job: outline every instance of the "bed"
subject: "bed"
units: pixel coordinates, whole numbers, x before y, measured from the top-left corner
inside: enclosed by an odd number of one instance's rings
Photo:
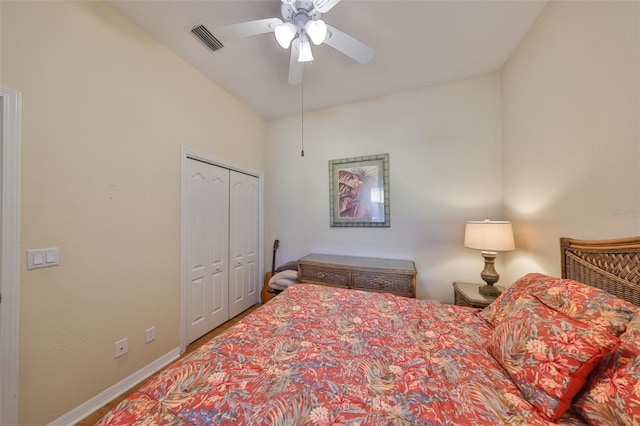
[[[226,332],[152,378],[100,420],[99,425],[159,424],[378,425],[486,425],[490,424],[585,425],[640,424],[640,309],[637,305],[640,285],[640,237],[596,242],[562,238],[562,279],[531,272],[518,280],[491,305],[482,310],[384,294],[304,284],[293,285]]]

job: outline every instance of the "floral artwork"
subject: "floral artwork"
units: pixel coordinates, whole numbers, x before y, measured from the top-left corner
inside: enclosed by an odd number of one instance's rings
[[[372,156],[332,160],[329,163],[331,201],[331,226],[384,227],[389,227],[388,153]]]
[[[372,217],[371,200],[366,197],[371,190],[377,185],[377,167],[371,166],[349,169],[342,169],[338,171],[339,187],[339,205],[338,212],[340,217],[349,217],[353,218]]]

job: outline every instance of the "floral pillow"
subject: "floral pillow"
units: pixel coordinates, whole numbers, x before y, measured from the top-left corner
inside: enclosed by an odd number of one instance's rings
[[[488,342],[488,350],[505,369],[530,403],[545,416],[553,421],[561,417],[571,404],[572,399],[582,388],[589,374],[606,354],[619,345],[619,339],[600,329],[591,327],[547,306],[530,294],[520,301],[520,307],[510,312],[495,329]]]
[[[519,301],[525,296],[531,294],[543,294],[557,282],[562,279],[538,273],[530,273],[517,280],[514,284],[509,287],[490,305],[481,311],[479,315],[489,323],[493,327],[498,326],[509,313],[513,311],[521,308]]]
[[[573,280],[557,278],[537,273],[532,273],[526,275],[518,280],[501,295],[489,306],[479,313],[492,327],[496,327],[514,310],[522,309],[523,298],[530,294],[534,295],[549,307],[560,311],[573,318],[587,323],[595,327],[599,327],[617,336],[625,332],[627,325],[636,314],[640,311],[640,307],[618,298],[604,291]]]
[[[640,309],[631,303],[616,297],[603,290],[571,280],[563,279],[556,282],[543,293],[535,293],[537,297],[545,304],[570,316],[575,319],[585,322],[595,327],[599,327],[608,332],[618,336],[625,332],[628,324]]]
[[[640,313],[629,325],[629,329],[621,338],[622,343],[620,347],[604,358],[592,374],[583,391],[576,397],[573,407],[580,415],[592,425],[603,425],[621,424],[628,425],[640,423]]]
[[[626,331],[621,337],[622,342],[635,343],[640,342],[640,310],[628,325]]]

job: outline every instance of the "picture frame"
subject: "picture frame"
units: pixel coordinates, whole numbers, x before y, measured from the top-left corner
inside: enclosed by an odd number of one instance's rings
[[[330,227],[390,227],[389,159],[389,153],[333,160],[329,160]]]

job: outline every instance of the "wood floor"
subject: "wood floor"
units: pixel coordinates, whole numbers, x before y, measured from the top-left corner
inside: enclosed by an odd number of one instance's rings
[[[181,358],[187,355],[200,347],[214,337],[220,334],[234,325],[240,320],[262,305],[257,304],[244,312],[226,322],[187,346],[186,351],[181,356]],[[93,426],[110,410],[116,407],[121,401],[125,399],[139,388],[143,384],[141,383],[123,394],[76,424],[76,426]]]

